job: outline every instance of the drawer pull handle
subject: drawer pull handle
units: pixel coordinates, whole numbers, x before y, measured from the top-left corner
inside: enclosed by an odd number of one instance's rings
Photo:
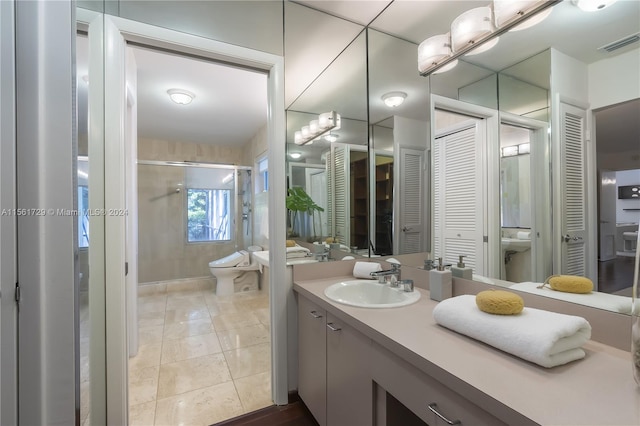
[[[461,420],[456,420],[452,421],[448,419],[438,411],[438,408],[436,403],[432,403],[428,405],[429,410],[449,425],[457,425],[461,424]]]
[[[331,331],[340,331],[341,329],[342,328],[336,327],[332,324],[334,323],[327,323],[326,327],[327,326]]]
[[[322,318],[322,315],[317,314],[317,311],[313,310],[315,311],[310,311],[310,315],[317,319]]]

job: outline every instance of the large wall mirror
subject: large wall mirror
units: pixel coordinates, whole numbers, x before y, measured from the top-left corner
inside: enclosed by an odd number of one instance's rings
[[[627,37],[637,34],[640,23],[640,2],[619,1],[599,12],[586,12],[568,0],[554,5],[544,21],[526,29],[504,33],[495,47],[482,53],[462,56],[455,69],[419,78],[416,65],[417,45],[426,38],[449,31],[449,25],[460,13],[477,6],[476,2],[388,2],[369,16],[339,7],[350,2],[301,2],[291,5],[342,23],[354,33],[308,88],[288,107],[289,152],[316,149],[315,145],[295,146],[293,133],[321,113],[334,110],[363,124],[354,147],[358,151],[368,140],[367,175],[367,248],[351,239],[344,242],[371,256],[400,256],[403,266],[422,268],[424,259],[442,257],[451,264],[464,254],[480,280],[504,284],[542,282],[551,274],[563,273],[588,276],[601,292],[629,295],[634,265],[629,234],[638,230],[640,201],[619,199],[615,188],[640,182],[640,159],[638,155],[640,94],[637,78],[640,72],[638,43]],[[463,129],[483,129],[490,139],[481,151],[472,143],[460,151],[460,162],[473,158],[473,176],[466,165],[456,172],[454,155],[448,155],[443,138],[454,139]],[[318,152],[308,166],[290,162],[290,185],[306,185],[314,167],[326,166],[336,158]],[[583,137],[589,141],[576,156],[570,149],[563,149],[568,120],[576,111],[569,107],[577,107]],[[364,48],[357,48],[360,65],[333,71],[362,37]],[[342,96],[362,96],[357,113],[338,108]],[[461,236],[448,247],[443,241],[449,233],[471,235],[468,242]],[[382,98],[398,94],[405,102],[389,107]],[[459,215],[457,223],[437,222],[465,210],[469,216]],[[328,28],[323,19],[315,19],[306,29]],[[331,224],[322,222],[323,235],[331,236]],[[335,196],[334,187],[327,183],[327,201]],[[473,210],[460,201],[475,197]],[[331,45],[337,35],[325,33]],[[439,167],[437,161],[452,162],[446,167]],[[460,185],[446,185],[458,179]]]

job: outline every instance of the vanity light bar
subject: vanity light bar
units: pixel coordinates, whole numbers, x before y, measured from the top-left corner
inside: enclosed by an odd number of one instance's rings
[[[517,14],[515,18],[507,21],[500,27],[495,28],[492,32],[486,33],[476,40],[471,41],[457,49],[447,56],[438,61],[434,61],[430,66],[424,68],[420,67],[419,70],[421,76],[428,76],[435,73],[442,68],[458,59],[460,57],[468,53],[479,46],[484,44],[519,25],[533,16],[561,2],[563,0],[547,0],[541,2],[537,5],[529,10],[523,11]]]
[[[341,126],[341,116],[334,111],[320,114],[317,120],[312,120],[307,126],[303,126],[301,130],[294,133],[294,143],[297,145],[304,145],[313,143],[314,140],[318,139],[324,135],[329,133],[333,130],[339,130]]]
[[[508,146],[501,148],[501,157],[507,157],[520,155],[529,154],[530,152],[530,143],[523,143],[523,144]]]

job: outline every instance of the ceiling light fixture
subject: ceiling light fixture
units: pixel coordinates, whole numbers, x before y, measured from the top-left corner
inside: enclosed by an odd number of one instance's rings
[[[182,105],[186,105],[192,102],[196,95],[186,90],[180,89],[168,89],[167,92],[171,100],[176,103]]]
[[[398,91],[390,92],[383,95],[381,99],[384,101],[385,105],[392,108],[401,105],[407,97],[406,93]]]
[[[301,157],[301,153],[297,152],[291,152],[293,153],[289,153],[289,156],[293,159],[299,159]]]
[[[443,72],[454,67],[457,59],[463,55],[480,53],[489,49],[497,44],[498,36],[510,30],[515,29],[519,30],[534,24],[528,20],[544,13],[548,16],[552,6],[563,0],[494,0],[490,5],[472,9],[461,14],[452,23],[450,33],[431,37],[422,42],[418,48],[418,68],[421,76]],[[598,0],[602,3],[609,2],[613,0]],[[575,2],[585,0],[571,0]]]
[[[582,10],[590,12],[602,10],[608,7],[617,1],[615,0],[572,0],[572,2]]]
[[[309,145],[313,143],[313,141],[318,139],[332,130],[339,130],[341,126],[341,116],[334,111],[320,114],[317,120],[313,120],[307,125],[302,127],[301,130],[294,133],[294,143],[298,145]]]
[[[339,136],[331,133],[330,131],[329,133],[324,136],[324,138],[326,141],[331,143],[336,142]]]

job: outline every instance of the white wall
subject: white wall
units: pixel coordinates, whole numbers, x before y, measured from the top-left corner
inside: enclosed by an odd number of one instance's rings
[[[640,98],[640,48],[606,59],[593,63],[588,66],[588,89],[589,99],[592,109],[596,109],[634,99]]]
[[[640,210],[632,211],[623,209],[640,209],[640,199],[618,199],[616,196],[616,223],[640,223]],[[636,185],[640,185],[640,169],[633,170],[617,171],[616,174],[616,195],[617,193],[617,188],[621,186]]]

